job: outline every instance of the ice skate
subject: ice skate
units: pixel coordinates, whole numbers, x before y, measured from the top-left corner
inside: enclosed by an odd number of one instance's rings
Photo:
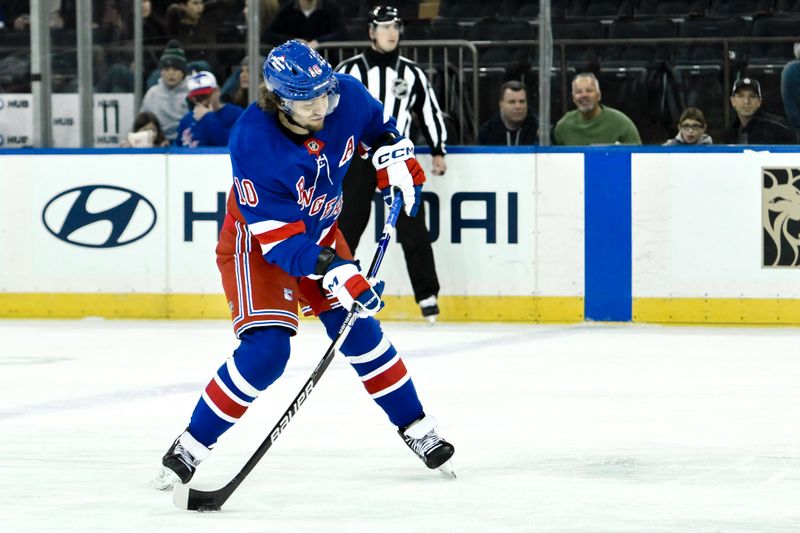
[[[208,457],[210,450],[192,436],[189,432],[185,431],[174,442],[162,459],[162,466],[155,479],[151,480],[151,485],[158,490],[167,490],[172,488],[179,482],[185,484],[190,481],[201,461]]]
[[[437,423],[436,419],[431,416],[424,415],[408,426],[399,428],[398,432],[408,446],[425,464],[429,469],[437,469],[444,475],[451,478],[456,478],[450,460],[454,453],[454,446],[438,435],[435,430]]]
[[[434,324],[436,321],[440,311],[438,306],[437,295],[433,295],[420,301],[418,301],[422,315],[430,324]]]

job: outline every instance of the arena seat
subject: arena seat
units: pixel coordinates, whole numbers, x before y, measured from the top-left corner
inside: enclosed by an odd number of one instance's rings
[[[575,21],[553,21],[552,30],[554,40],[577,39],[603,39],[606,35],[606,28],[600,21],[579,20]],[[587,65],[595,65],[599,63],[599,55],[598,51],[602,46],[578,46],[572,45],[565,48],[566,65],[575,67],[584,71]],[[553,61],[554,65],[560,65],[561,52],[559,47],[554,46]]]
[[[777,0],[774,10],[775,14],[781,13],[800,14],[800,0]]]
[[[641,0],[636,10],[636,16],[670,16],[681,17],[704,16],[709,6],[708,0],[672,0],[668,1],[654,0]]]
[[[637,2],[634,0],[603,0],[599,1],[587,0],[577,0],[572,2],[566,12],[567,17],[574,17],[597,18],[611,19],[629,17],[633,16]]]
[[[753,16],[767,14],[772,12],[774,5],[774,0],[713,0],[708,11],[708,16]]]
[[[655,61],[670,61],[673,53],[673,46],[661,44],[657,45],[610,45],[605,49],[602,67],[643,67]],[[664,38],[673,38],[677,36],[677,24],[668,18],[653,18],[651,19],[625,19],[614,21],[608,27],[608,35],[609,39]]]

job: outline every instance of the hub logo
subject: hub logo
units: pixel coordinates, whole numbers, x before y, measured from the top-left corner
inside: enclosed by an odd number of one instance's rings
[[[42,213],[42,221],[48,231],[58,239],[74,245],[95,248],[110,248],[126,245],[141,239],[153,229],[157,219],[156,210],[152,203],[139,193],[121,187],[106,185],[90,185],[67,190],[52,198],[45,206]]]

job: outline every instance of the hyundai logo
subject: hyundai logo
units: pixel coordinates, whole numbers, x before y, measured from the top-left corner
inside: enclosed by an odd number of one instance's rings
[[[90,185],[67,190],[52,198],[45,206],[42,213],[42,221],[49,232],[57,238],[74,245],[95,248],[108,248],[126,245],[141,239],[153,229],[157,219],[156,210],[152,203],[139,193],[121,187],[106,185]]]

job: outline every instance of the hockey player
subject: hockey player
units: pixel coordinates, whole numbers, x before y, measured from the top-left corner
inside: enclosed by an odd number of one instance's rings
[[[186,484],[221,435],[240,419],[255,398],[282,374],[290,354],[290,339],[298,330],[298,301],[306,314],[317,315],[333,339],[349,309],[355,304],[359,317],[341,348],[373,399],[397,428],[405,443],[431,468],[444,467],[455,448],[436,433],[436,419],[425,414],[405,365],[373,316],[384,306],[381,297],[383,283],[371,284],[361,272],[336,225],[342,205],[342,181],[352,158],[361,150],[370,154],[378,172],[378,184],[390,203],[394,186],[401,188],[405,212],[412,217],[418,210],[424,173],[414,157],[413,144],[398,134],[393,120],[384,121],[382,106],[354,77],[333,73],[331,66],[306,44],[293,40],[273,49],[263,65],[264,82],[258,102],[248,107],[233,128],[229,145],[233,172],[233,183],[216,252],[239,346],[220,367],[202,393],[188,424],[166,453],[154,485],[165,490],[179,481]]]
[[[384,104],[384,117],[395,117],[398,130],[405,136],[409,135],[412,113],[416,113],[420,120],[423,132],[432,152],[432,173],[442,175],[446,172],[445,153],[446,129],[439,104],[424,72],[414,61],[399,55],[399,46],[402,29],[402,21],[396,8],[391,6],[377,6],[370,12],[368,33],[373,46],[363,52],[339,64],[335,71],[351,74],[362,82],[373,96]],[[402,246],[412,288],[423,317],[433,324],[439,313],[438,301],[439,285],[430,238],[425,221],[424,204],[418,217],[400,216],[397,223],[398,241]],[[339,225],[351,250],[355,250],[368,223],[376,182],[375,170],[365,161],[353,161],[344,183],[344,206]]]

